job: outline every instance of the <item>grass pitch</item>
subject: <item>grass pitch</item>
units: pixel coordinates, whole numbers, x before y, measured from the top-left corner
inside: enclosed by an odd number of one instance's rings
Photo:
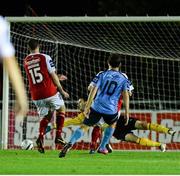
[[[47,175],[74,174],[72,175],[81,174],[119,174],[126,174],[130,175],[135,174],[145,174],[143,175],[152,174],[180,174],[180,152],[164,152],[166,153],[158,152],[149,152],[119,151],[115,151],[112,153],[107,155],[97,154],[89,155],[87,150],[81,151],[71,150],[65,158],[58,158],[59,151],[48,151],[44,154],[40,154],[35,150],[25,151],[27,150],[0,150],[0,175],[7,174],[28,174]]]

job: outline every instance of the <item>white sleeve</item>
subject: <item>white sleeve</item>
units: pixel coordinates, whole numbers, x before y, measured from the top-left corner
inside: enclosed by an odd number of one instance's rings
[[[128,76],[124,73],[122,71],[123,76],[127,79],[128,79]]]
[[[94,86],[94,83],[92,82],[91,81],[88,87],[90,86]]]
[[[130,81],[129,90],[129,92],[132,92],[134,89],[134,87]],[[122,71],[122,73],[127,80],[128,78],[128,76],[124,73]]]
[[[96,75],[92,81],[90,82],[89,86],[97,86],[97,83],[100,77],[100,74],[104,72],[102,71],[101,71],[97,74]]]
[[[15,51],[14,52],[14,48],[9,39],[8,27],[8,23],[1,17],[0,18],[0,57],[2,58],[6,57],[10,57],[14,55]]]
[[[132,84],[131,84],[129,88],[129,90],[130,92],[134,90],[134,88]]]
[[[56,71],[54,63],[52,59],[49,55],[45,55],[47,68],[49,73],[55,72]]]

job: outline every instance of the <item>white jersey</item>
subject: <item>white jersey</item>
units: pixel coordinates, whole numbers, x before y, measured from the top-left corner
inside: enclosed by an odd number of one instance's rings
[[[14,52],[14,48],[10,41],[9,37],[8,24],[4,18],[0,16],[0,58],[9,57],[13,56],[15,51]]]

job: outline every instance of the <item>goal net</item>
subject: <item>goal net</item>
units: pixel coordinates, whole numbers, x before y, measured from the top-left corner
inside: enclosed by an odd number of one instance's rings
[[[28,83],[23,66],[23,60],[28,53],[27,43],[30,38],[38,39],[41,45],[41,52],[48,54],[55,60],[58,74],[65,74],[69,79],[61,83],[70,95],[70,98],[65,101],[67,109],[66,117],[70,118],[78,113],[77,104],[77,100],[81,97],[86,97],[88,93],[87,88],[91,80],[98,72],[107,68],[106,60],[110,53],[118,53],[122,55],[122,72],[126,73],[133,84],[135,89],[130,101],[131,116],[150,122],[162,124],[177,131],[173,138],[169,135],[159,134],[155,132],[139,130],[133,132],[140,137],[146,137],[156,141],[166,143],[169,150],[180,150],[180,110],[180,49],[179,45],[180,39],[180,18],[176,17],[86,17],[22,17],[18,18],[9,18],[11,29],[11,38],[16,50],[16,54],[24,79],[28,91]],[[9,99],[8,148],[18,148],[22,140],[25,138],[35,141],[38,136],[39,118],[37,115],[36,109],[29,96],[29,111],[24,124],[18,124],[15,119],[14,108],[14,103],[15,97],[10,85]],[[138,145],[120,141],[112,137],[111,142],[114,148],[119,149],[138,149],[149,150],[155,148],[139,147]],[[78,143],[75,148],[82,149],[88,149],[91,138],[92,127]],[[45,136],[45,145],[51,148],[54,146],[54,132],[52,131]],[[64,138],[68,141],[72,133],[77,127],[71,126],[63,129]]]

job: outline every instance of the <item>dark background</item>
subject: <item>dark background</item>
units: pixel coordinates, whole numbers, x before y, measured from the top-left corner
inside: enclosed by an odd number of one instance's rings
[[[31,16],[35,15],[42,16],[46,15],[49,16],[82,16],[86,15],[91,16],[102,16],[106,15],[111,16],[126,16],[124,15],[133,16],[142,16],[146,15],[153,16],[162,16],[166,15],[175,16],[180,15],[180,0],[148,0],[150,1],[144,0],[104,0],[106,1],[100,0],[54,0],[5,0],[0,7],[1,15],[6,16],[25,16],[23,15]]]
[[[0,7],[1,15],[6,16],[58,16],[85,16],[83,15],[92,16],[126,16],[124,15],[133,16],[143,16],[147,15],[152,16],[164,16],[168,15],[173,16],[180,16],[180,0],[153,0],[149,1],[145,0],[87,0],[56,0],[56,2],[52,0],[30,0],[21,0],[15,1],[5,0]],[[170,62],[166,63],[162,61],[162,63],[157,63],[158,67],[156,69],[156,64],[154,64],[152,76],[154,75],[152,82],[150,77],[148,78],[149,82],[146,82],[145,74],[141,77],[136,78],[136,75],[129,75],[132,81],[134,86],[142,84],[143,85],[145,84],[148,90],[140,88],[142,87],[136,87],[136,90],[138,90],[139,96],[134,93],[134,99],[139,99],[139,97],[145,100],[175,100],[179,97],[179,93],[174,91],[164,92],[167,96],[162,98],[159,93],[159,87],[164,89],[168,91],[167,87],[169,82],[163,81],[163,85],[159,84],[158,80],[164,79],[164,77],[174,77],[170,80],[172,83],[172,90],[179,90],[179,82],[175,83],[174,79],[179,79],[172,75],[167,72],[168,75],[157,75],[156,70],[166,70],[166,68],[172,68],[168,66],[174,64]],[[76,100],[81,96],[82,92],[86,94],[86,90],[88,83],[84,87],[83,91],[81,86],[79,89],[80,83],[79,85],[77,81],[77,85],[68,87],[68,85],[73,85],[74,79],[72,76],[71,71],[67,70],[64,74],[69,73],[68,78],[67,85],[62,85],[64,86],[72,93],[71,98],[74,100]],[[142,64],[141,68],[150,68],[151,64],[148,60],[144,63],[136,63],[137,65]],[[171,71],[171,74],[178,73],[178,66],[176,67],[172,67],[176,70]],[[155,88],[149,93],[149,88],[153,82]],[[148,104],[148,107],[145,107],[146,109],[151,108],[158,108]],[[167,105],[165,104],[164,108],[172,108],[172,105]],[[63,52],[59,51],[60,53],[64,53],[70,50],[65,49]],[[133,57],[126,60],[131,60],[131,64],[134,59]],[[134,82],[137,80],[145,80],[140,82]],[[86,83],[90,82],[90,76],[88,81],[86,79]],[[132,70],[124,70],[128,73]],[[147,70],[144,70],[143,73],[146,73]],[[71,66],[76,64],[72,63]],[[73,59],[73,56],[69,57]],[[82,75],[86,75],[83,72]],[[91,78],[95,75],[91,75]],[[81,80],[85,80],[83,77]],[[143,106],[138,108],[144,108]],[[96,74],[97,70],[94,71]],[[78,92],[77,90],[82,90]],[[176,93],[178,95],[173,95]],[[163,65],[163,68],[160,66]],[[61,67],[64,69],[64,66]],[[99,54],[96,55],[99,56]],[[17,57],[20,58],[20,56]],[[74,59],[77,60],[77,58]],[[76,70],[76,68],[73,69]]]

